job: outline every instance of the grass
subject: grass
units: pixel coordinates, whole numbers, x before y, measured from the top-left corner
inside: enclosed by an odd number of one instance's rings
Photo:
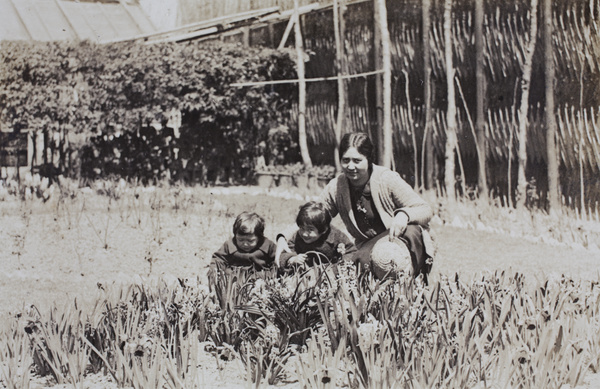
[[[238,212],[251,209],[265,216],[267,236],[272,237],[292,224],[299,206],[313,195],[245,188],[134,187],[123,183],[103,182],[84,192],[65,183],[49,197],[6,196],[0,206],[0,238],[10,237],[0,249],[6,275],[1,281],[4,319],[0,321],[0,375],[4,387],[26,387],[38,376],[51,377],[49,382],[79,388],[87,377],[101,373],[117,386],[191,388],[214,384],[214,377],[233,360],[241,364],[246,387],[285,384],[301,387],[463,387],[467,386],[550,387],[581,384],[587,372],[599,369],[600,344],[596,339],[599,306],[598,277],[585,268],[588,277],[551,276],[552,270],[564,273],[564,262],[575,262],[561,253],[580,258],[583,264],[594,263],[597,224],[564,214],[558,219],[533,210],[523,215],[479,201],[448,205],[441,199],[430,199],[438,215],[433,227],[441,246],[434,280],[427,288],[418,282],[381,283],[347,266],[312,269],[306,273],[277,278],[273,272],[259,273],[236,271],[216,277],[206,275],[210,256],[231,233],[231,225]],[[541,258],[544,275],[536,264],[520,273],[502,269],[503,262],[523,263],[522,253],[508,259],[511,247],[492,247],[499,261],[474,255],[474,248],[497,244],[510,246],[544,243],[559,260]],[[209,344],[216,371],[204,372],[200,344]],[[528,238],[511,238],[511,228]],[[468,235],[484,241],[468,241]]]

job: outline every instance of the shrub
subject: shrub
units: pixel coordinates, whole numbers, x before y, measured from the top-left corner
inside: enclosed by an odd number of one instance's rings
[[[293,86],[266,86],[236,87],[231,84],[238,82],[295,78],[294,62],[286,52],[221,44],[215,45],[197,42],[189,44],[164,43],[149,45],[126,43],[99,45],[88,42],[74,43],[55,42],[45,43],[1,42],[0,47],[0,104],[4,123],[16,131],[27,130],[37,136],[44,136],[51,155],[43,153],[44,163],[56,165],[59,172],[77,176],[80,172],[85,177],[105,177],[112,174],[128,179],[140,171],[145,180],[158,179],[164,176],[198,181],[243,180],[251,176],[258,143],[267,141],[269,128],[288,119],[280,115],[291,102]]]

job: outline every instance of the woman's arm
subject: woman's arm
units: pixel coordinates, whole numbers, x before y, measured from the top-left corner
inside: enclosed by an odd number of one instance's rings
[[[329,182],[319,195],[318,201],[324,204],[331,216],[333,218],[338,215],[339,211],[336,202],[337,186],[337,182],[340,176],[338,176]]]
[[[382,177],[382,182],[387,183],[388,190],[394,205],[393,214],[394,212],[394,220],[402,221],[406,218],[406,224],[418,224],[425,227],[433,216],[433,211],[430,205],[416,193],[408,183],[402,179],[398,173],[391,171],[387,171]]]

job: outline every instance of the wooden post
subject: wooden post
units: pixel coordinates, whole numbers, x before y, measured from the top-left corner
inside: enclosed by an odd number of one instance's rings
[[[523,209],[525,205],[527,193],[526,167],[527,159],[527,139],[529,96],[533,59],[537,37],[537,10],[538,0],[531,0],[530,23],[529,35],[525,50],[525,58],[523,68],[523,74],[521,82],[521,100],[518,115],[518,159],[517,196],[517,209]]]
[[[409,78],[407,70],[401,69],[406,81],[405,84],[405,94],[407,102],[407,109],[408,121],[411,127],[410,129],[413,146],[413,161],[414,177],[415,181],[414,185],[414,189],[419,191],[421,190],[419,177],[418,170],[418,147],[416,137],[416,131],[412,114],[412,105],[410,101],[409,84]]]
[[[375,99],[377,123],[376,132],[376,139],[378,162],[380,165],[384,165],[383,157],[384,153],[383,130],[383,90],[382,74],[375,75]],[[380,0],[373,0],[374,29],[373,27],[374,35],[373,50],[375,70],[379,70],[382,68],[381,47],[381,43],[380,18],[378,2]]]
[[[379,25],[381,40],[381,58],[383,69],[383,122],[383,148],[382,165],[389,168],[392,166],[393,150],[392,125],[391,114],[391,58],[390,39],[387,21],[387,13],[385,0],[377,0],[379,20]]]
[[[552,41],[553,31],[552,4],[552,0],[544,0],[543,8],[544,16],[544,50],[545,84],[545,94],[546,106],[545,113],[547,156],[548,182],[548,194],[549,208],[550,212],[555,212],[560,208],[559,191],[559,177],[558,160],[556,146],[556,129],[557,127],[555,114],[554,93],[555,72]]]
[[[307,168],[312,167],[312,163],[308,149],[308,146],[306,130],[306,86],[304,60],[303,40],[300,27],[300,17],[298,7],[298,0],[294,0],[294,15],[295,21],[294,25],[295,41],[295,45],[297,57],[297,68],[299,84],[298,121],[298,135],[300,151],[303,162]]]
[[[453,54],[453,39],[451,31],[452,21],[452,0],[445,0],[444,13],[444,37],[447,92],[448,105],[446,115],[446,132],[445,161],[445,169],[444,176],[445,188],[448,199],[451,201],[456,201],[455,184],[455,153],[457,144],[456,125],[456,107],[454,81]]]
[[[35,155],[35,133],[32,129],[27,132],[27,164],[30,171],[31,172],[34,165]]]
[[[268,37],[267,39],[269,48],[274,48],[275,43],[274,36],[274,25],[273,23],[268,23],[267,25],[267,29]]]
[[[431,113],[432,109],[431,104],[431,76],[430,41],[429,42],[431,0],[423,0],[422,5],[422,36],[424,71],[424,101],[425,117],[423,141],[421,161],[421,181],[426,188],[430,189],[434,187],[433,176],[434,163],[436,163],[433,153],[434,151],[432,139],[433,135],[431,132]]]
[[[339,148],[339,143],[341,139],[341,135],[342,131],[345,127],[346,93],[345,81],[342,77],[345,68],[343,64],[344,58],[344,46],[343,39],[344,39],[341,19],[343,18],[343,0],[341,5],[338,0],[334,0],[333,8],[334,26],[334,33],[336,48],[336,60],[337,82],[338,99],[337,116],[335,126],[335,137],[334,158],[336,169],[337,171],[341,171]]]
[[[242,28],[242,42],[244,47],[249,47],[250,45],[250,29],[247,25],[246,27]]]
[[[481,197],[487,198],[488,194],[486,165],[487,157],[487,146],[485,130],[485,119],[486,89],[486,83],[484,69],[484,47],[483,40],[484,0],[476,0],[475,5],[475,37],[476,59],[476,121],[475,119],[476,137],[475,142],[477,142],[478,148],[478,185],[479,193]]]

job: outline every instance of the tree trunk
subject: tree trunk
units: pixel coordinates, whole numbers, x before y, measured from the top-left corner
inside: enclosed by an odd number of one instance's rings
[[[430,132],[432,111],[431,102],[431,79],[430,75],[431,71],[430,46],[429,35],[431,14],[430,16],[431,0],[423,0],[422,5],[422,39],[423,51],[424,73],[424,99],[425,117],[423,141],[421,164],[421,181],[425,186],[426,190],[434,187],[433,176],[433,165],[435,162],[433,144],[432,140],[433,136]]]
[[[453,49],[451,29],[452,21],[452,0],[445,0],[444,9],[444,29],[446,77],[447,87],[447,97],[448,103],[446,115],[446,131],[445,160],[445,170],[444,177],[446,193],[450,201],[456,200],[455,185],[455,154],[457,143],[456,126],[456,107],[454,81],[453,54]]]
[[[391,169],[392,164],[393,150],[392,130],[391,109],[391,58],[390,39],[387,21],[387,13],[385,0],[378,0],[379,27],[381,36],[381,54],[383,70],[383,148],[382,165]]]
[[[295,21],[294,25],[295,39],[295,45],[297,57],[297,68],[299,84],[298,121],[298,135],[300,151],[303,163],[307,168],[312,167],[312,163],[308,149],[308,146],[306,130],[306,89],[305,72],[304,59],[303,40],[300,27],[300,18],[298,10],[298,0],[294,0],[294,15]]]
[[[527,160],[527,146],[528,106],[529,94],[531,79],[532,65],[537,36],[537,10],[538,0],[532,0],[531,3],[529,40],[526,47],[525,60],[523,67],[523,74],[521,82],[521,100],[518,115],[518,143],[519,147],[518,152],[517,200],[517,209],[522,209],[525,205],[527,194],[527,182],[525,173]]]
[[[344,46],[343,42],[344,36],[344,32],[342,19],[343,19],[344,0],[334,0],[333,8],[334,24],[334,32],[336,48],[336,66],[338,78],[337,77],[338,97],[338,106],[337,117],[335,127],[335,139],[334,158],[337,171],[341,171],[339,148],[339,143],[341,139],[341,135],[342,131],[345,127],[346,101],[346,88],[344,79],[340,76],[344,74]]]
[[[546,105],[545,114],[546,132],[547,154],[548,182],[548,189],[549,211],[554,212],[558,210],[560,206],[559,193],[559,177],[558,160],[556,146],[556,129],[557,127],[555,114],[554,93],[554,86],[555,72],[552,41],[553,31],[552,4],[552,0],[544,0],[543,8],[544,10],[544,56],[545,78],[545,95]]]
[[[484,69],[483,20],[484,22],[484,0],[476,0],[475,5],[475,37],[476,59],[476,124],[475,122],[478,148],[478,183],[479,193],[481,197],[487,198],[488,194],[486,165],[487,155],[487,146],[485,130],[485,119],[486,89],[486,83]]]

